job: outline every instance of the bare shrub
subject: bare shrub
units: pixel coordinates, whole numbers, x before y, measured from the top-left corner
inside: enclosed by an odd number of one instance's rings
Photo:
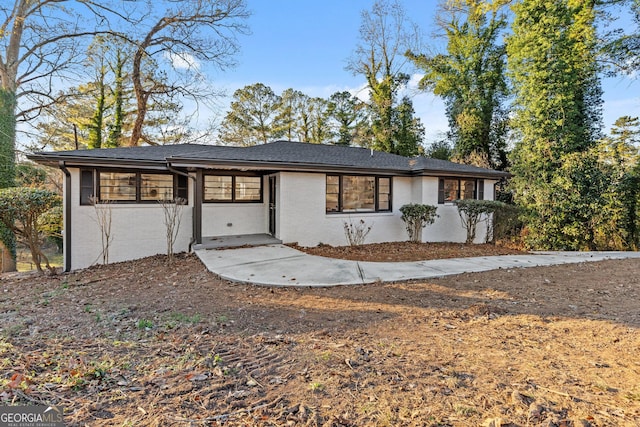
[[[93,197],[89,199],[94,209],[96,217],[95,220],[99,227],[101,232],[101,253],[98,258],[102,258],[102,264],[109,264],[109,252],[110,246],[113,240],[112,231],[112,207],[110,201],[100,201],[97,197]]]
[[[177,197],[171,201],[161,201],[160,203],[162,207],[164,215],[164,223],[166,227],[167,255],[169,263],[172,263],[174,258],[174,247],[180,228],[182,216],[182,210],[186,203],[186,200],[182,198]]]
[[[350,218],[349,221],[344,221],[343,224],[345,235],[350,246],[354,246],[361,245],[364,243],[366,237],[371,230],[373,225],[368,225],[362,218],[354,224]]]

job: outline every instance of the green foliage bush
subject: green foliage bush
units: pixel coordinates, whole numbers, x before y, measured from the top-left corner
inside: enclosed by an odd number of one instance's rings
[[[55,193],[45,189],[22,187],[13,187],[0,190],[0,221],[15,234],[16,238],[27,246],[30,250],[33,261],[39,272],[43,272],[41,265],[43,261],[48,269],[52,271],[47,258],[41,249],[45,235],[42,231],[41,217],[51,209],[61,204],[61,198]]]
[[[58,252],[62,252],[63,246],[62,232],[63,228],[63,210],[62,205],[58,205],[43,213],[43,214],[39,219],[39,228],[44,235],[57,245]]]
[[[521,239],[521,233],[524,226],[522,219],[522,210],[516,205],[504,203],[504,205],[493,212],[493,235],[491,236],[494,242],[508,242],[513,243],[519,246],[522,244]]]
[[[466,230],[466,243],[468,244],[473,243],[477,232],[477,225],[481,222],[489,220],[489,216],[497,210],[503,208],[505,204],[503,202],[488,200],[463,199],[454,201],[454,203],[457,206],[459,215],[463,226]],[[491,222],[489,222],[488,233],[491,234]],[[487,236],[489,239],[491,236]]]
[[[410,242],[420,242],[421,240],[422,229],[433,223],[438,216],[436,212],[437,210],[437,206],[418,204],[408,204],[403,206],[399,209],[402,214],[401,218],[405,223]]]

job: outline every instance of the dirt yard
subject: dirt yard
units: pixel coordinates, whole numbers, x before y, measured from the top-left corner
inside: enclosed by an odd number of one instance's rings
[[[169,267],[162,256],[49,277],[26,274],[0,276],[0,403],[44,403],[64,406],[68,426],[623,426],[640,426],[640,263],[638,259],[476,273],[424,281],[315,289],[266,288],[225,282],[206,271],[194,255],[182,255]]]

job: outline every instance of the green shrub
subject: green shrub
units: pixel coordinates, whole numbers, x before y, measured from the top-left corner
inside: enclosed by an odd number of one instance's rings
[[[481,222],[489,220],[489,215],[506,205],[503,202],[488,200],[463,199],[454,201],[454,203],[457,206],[459,215],[463,226],[466,230],[466,243],[468,244],[473,243],[477,232],[477,225]],[[487,239],[491,238],[492,231],[491,226],[491,221],[489,221],[487,231]]]
[[[58,205],[46,211],[40,218],[38,222],[39,228],[51,241],[55,243],[59,253],[62,253],[63,247],[63,240],[62,236],[63,224],[63,210],[62,205]]]
[[[44,237],[40,219],[49,210],[60,205],[62,199],[55,193],[45,189],[22,187],[13,187],[0,190],[0,221],[15,234],[17,240],[29,247],[33,261],[39,272],[43,272],[41,265],[43,261],[49,270],[53,271],[46,256],[41,250]]]
[[[524,226],[521,209],[517,206],[512,204],[505,204],[494,212],[493,221],[493,233],[492,237],[494,242],[508,242],[513,243],[520,247],[523,243],[521,237],[521,233]]]
[[[409,239],[412,242],[421,242],[422,229],[433,223],[438,216],[436,212],[437,210],[437,206],[417,204],[408,204],[403,206],[399,209],[402,214],[401,218],[405,223],[406,229],[408,233]]]

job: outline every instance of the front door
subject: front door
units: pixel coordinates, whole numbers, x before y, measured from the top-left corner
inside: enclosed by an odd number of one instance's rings
[[[269,179],[269,233],[275,237],[276,233],[276,176],[270,176]]]

